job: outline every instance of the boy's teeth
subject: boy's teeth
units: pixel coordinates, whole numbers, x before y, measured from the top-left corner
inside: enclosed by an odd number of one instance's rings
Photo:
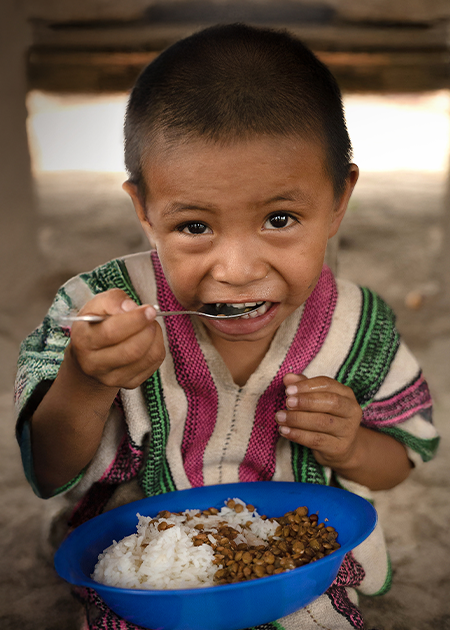
[[[250,302],[246,303],[224,303],[226,304],[221,303],[217,303],[215,307],[219,308],[222,306],[232,307],[237,309],[250,308],[254,307],[259,303],[257,302]]]
[[[211,304],[213,314],[222,314],[225,316],[229,314],[239,314],[242,318],[246,319],[250,317],[256,317],[265,313],[270,308],[271,302],[256,301],[251,302],[239,303],[219,303]]]
[[[254,318],[263,315],[269,308],[271,304],[270,302],[263,302],[260,307],[253,311],[242,316],[240,319],[245,319]]]

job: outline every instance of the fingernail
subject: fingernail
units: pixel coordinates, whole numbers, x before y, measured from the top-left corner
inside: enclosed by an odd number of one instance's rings
[[[276,418],[277,422],[282,423],[286,421],[287,415],[285,411],[280,411],[276,413]]]
[[[279,430],[280,434],[284,435],[288,435],[290,432],[290,428],[286,426],[282,426],[278,428],[280,429]]]
[[[293,397],[288,397],[286,401],[287,407],[291,407],[291,408],[296,406],[297,404],[297,398]]]
[[[145,316],[148,320],[154,320],[156,315],[156,311],[155,311],[154,307],[150,306],[146,308],[144,312]]]
[[[289,385],[286,389],[286,394],[289,395],[293,395],[298,393],[298,390],[296,385]]]
[[[123,301],[121,305],[122,310],[127,312],[133,310],[139,306],[131,299],[127,299]]]

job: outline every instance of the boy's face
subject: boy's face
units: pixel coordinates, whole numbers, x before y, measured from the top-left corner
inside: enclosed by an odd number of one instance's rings
[[[336,233],[358,175],[357,166],[352,167],[346,190],[341,199],[336,199],[331,182],[324,169],[325,157],[321,145],[312,141],[280,137],[276,138],[260,138],[223,147],[199,140],[172,148],[166,147],[148,159],[148,166],[144,174],[148,192],[144,207],[132,183],[123,185],[132,198],[142,225],[151,243],[157,250],[167,280],[175,296],[185,309],[196,310],[205,304],[226,303],[236,304],[261,303],[256,316],[231,320],[202,320],[213,342],[234,341],[270,341],[280,324],[309,297],[317,282],[321,272],[328,239]]]

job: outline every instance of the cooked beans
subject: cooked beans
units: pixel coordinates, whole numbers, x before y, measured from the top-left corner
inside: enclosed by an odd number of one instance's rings
[[[193,538],[194,545],[207,544],[214,549],[214,562],[218,567],[215,577],[216,584],[228,584],[278,574],[304,565],[322,558],[340,548],[340,544],[336,541],[338,534],[334,528],[323,523],[319,523],[317,514],[308,515],[308,507],[302,506],[280,517],[270,519],[278,524],[274,537],[269,538],[267,544],[254,546],[234,542],[239,532],[225,522],[214,535],[215,543],[208,536],[209,532],[203,527],[196,526],[200,533]],[[239,513],[243,510],[243,506],[231,500],[226,505]],[[201,513],[206,516],[217,512],[213,507]],[[250,504],[246,506],[249,511],[254,511],[255,507]]]

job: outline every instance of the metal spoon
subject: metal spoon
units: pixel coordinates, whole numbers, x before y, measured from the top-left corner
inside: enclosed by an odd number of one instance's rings
[[[196,311],[160,311],[158,306],[154,304],[154,307],[157,312],[156,317],[162,317],[180,315],[196,315],[207,318],[214,319],[232,319],[241,317],[250,313],[259,308],[260,304],[256,304],[255,306],[246,308],[248,309],[244,312],[237,313],[227,313],[226,310],[236,310],[232,307],[227,307],[223,305],[222,310],[226,312],[218,314],[212,314],[202,310]],[[91,323],[100,323],[112,315],[107,314],[102,315],[74,315],[62,316],[57,320],[62,324],[80,321]],[[208,308],[207,306],[201,308]]]

